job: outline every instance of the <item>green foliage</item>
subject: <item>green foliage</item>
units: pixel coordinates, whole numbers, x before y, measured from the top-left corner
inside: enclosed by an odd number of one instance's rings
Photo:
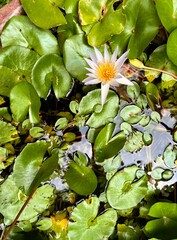
[[[58,7],[58,2],[57,0],[53,0],[53,2],[51,2],[47,0],[40,0],[36,1],[30,0],[29,1],[21,0],[21,3],[25,11],[32,22],[37,26],[42,28],[47,29],[67,23],[62,13]],[[42,8],[42,12],[41,10]]]
[[[68,235],[69,239],[78,239],[82,240],[86,239],[90,240],[94,238],[96,240],[100,240],[104,238],[108,238],[112,233],[117,220],[117,214],[115,210],[113,209],[108,209],[103,213],[101,215],[97,216],[100,203],[98,198],[94,197],[92,197],[92,198],[84,200],[84,201],[77,205],[77,206],[74,210],[71,215],[71,220],[72,220],[69,224],[68,228],[69,232]],[[102,229],[102,231],[99,230]]]
[[[134,207],[144,198],[147,193],[147,180],[145,176],[142,177],[136,181],[135,182],[136,176],[136,172],[139,168],[137,166],[133,166],[131,167],[125,168],[123,172],[119,172],[114,175],[109,182],[108,187],[106,191],[108,201],[112,208],[119,209],[119,210],[128,209]]]
[[[20,0],[25,13],[23,16],[13,16],[5,25],[1,33],[0,66],[0,199],[1,229],[6,228],[5,232],[1,234],[3,240],[10,239],[15,240],[36,239],[41,240],[96,239],[177,239],[177,234],[173,231],[177,223],[176,215],[175,191],[177,159],[177,133],[176,128],[177,100],[176,23],[177,9],[175,0],[141,0],[132,0],[117,1],[57,0],[52,1],[44,0],[30,1]],[[108,93],[105,104],[101,105],[101,92],[106,86],[106,81],[96,85],[84,86],[84,78],[96,76],[100,79],[100,62],[102,58],[95,48],[96,57],[91,53],[95,45],[103,53],[105,44],[110,55],[116,47],[119,54],[112,56],[112,61],[129,49],[128,59],[120,69],[104,69],[105,76],[115,74],[113,70],[118,70],[117,79],[122,75],[133,81],[133,85],[124,86],[124,78],[118,80],[122,81],[121,85],[112,86]],[[90,54],[93,63],[87,62]],[[107,66],[108,57],[105,53],[105,61]],[[8,229],[12,232],[6,237]],[[95,78],[91,83],[96,83]]]

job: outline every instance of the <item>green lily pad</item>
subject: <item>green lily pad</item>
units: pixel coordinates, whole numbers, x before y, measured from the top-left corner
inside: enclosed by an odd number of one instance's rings
[[[39,57],[39,55],[35,52],[27,48],[20,46],[10,46],[3,48],[0,52],[0,65],[4,66],[11,69],[13,71],[14,71],[14,85],[16,82],[16,75],[18,75],[18,79],[19,77],[21,81],[27,80],[29,83],[31,80],[31,71],[35,63]],[[10,82],[10,86],[9,86],[10,88],[12,84],[11,83],[13,80]]]
[[[176,29],[172,31],[168,38],[167,45],[167,54],[170,60],[176,65],[177,65],[177,58],[176,60],[177,55],[176,51],[177,47],[177,44],[175,40],[176,40],[177,36],[177,27]]]
[[[11,90],[10,95],[10,106],[13,116],[13,117],[15,120],[20,122],[26,119],[27,114],[29,114],[29,118],[31,123],[37,123],[39,122],[39,118],[40,100],[35,90],[31,84],[27,82],[22,82],[18,84]]]
[[[126,151],[133,153],[133,152],[141,150],[144,145],[143,139],[143,135],[142,133],[138,131],[135,131],[131,133],[128,137],[124,147]]]
[[[64,16],[58,7],[58,1],[56,0],[51,1],[45,0],[41,0],[35,1],[31,0],[25,1],[27,0],[21,0],[21,3],[26,13],[32,22],[37,26],[41,28],[47,29],[61,25],[67,24],[65,19]]]
[[[125,18],[121,10],[114,11],[110,10],[105,14],[105,15],[102,20],[97,23],[92,27],[90,32],[88,34],[88,43],[93,46],[98,46],[104,43],[110,39],[113,35],[119,34],[124,30]]]
[[[77,34],[79,35],[75,35],[67,39],[64,44],[63,51],[64,63],[68,72],[75,78],[76,78],[81,81],[86,77],[87,70],[84,68],[87,67],[87,63],[85,62],[84,57],[89,57],[88,52],[88,50],[91,48],[88,46],[83,34]]]
[[[118,54],[121,55],[126,48],[130,50],[129,54],[129,58],[137,58],[154,38],[158,32],[159,28],[159,19],[157,15],[156,9],[154,8],[154,4],[152,0],[148,0],[144,2],[137,0],[127,0],[122,3],[119,7],[126,16],[126,21],[124,30],[120,34],[116,35],[113,36],[110,41],[112,47],[114,48],[118,45]]]
[[[141,177],[141,178],[136,181],[135,180],[136,176],[136,172],[139,168],[136,166],[132,166],[130,167],[124,168],[124,171],[120,171],[113,176],[109,182],[106,192],[108,202],[111,206],[111,207],[119,210],[128,209],[136,206],[145,196],[147,192],[147,181],[146,176]]]
[[[175,203],[163,202],[159,202],[157,203],[156,203],[151,207],[149,212],[148,215],[155,218],[159,218],[149,221],[145,226],[145,232],[148,237],[154,237],[162,239],[168,239],[166,240],[176,239],[177,237],[177,232],[173,230],[176,228],[177,222],[177,204]]]
[[[62,58],[55,54],[49,54],[42,56],[36,63],[32,71],[32,83],[37,92],[40,97],[46,99],[52,86],[56,97],[58,99],[62,97],[65,97],[66,95],[69,91],[71,87],[71,78],[69,74],[65,68],[63,64]]]
[[[137,123],[141,120],[142,116],[139,114],[141,114],[141,110],[138,106],[134,105],[129,105],[127,106],[126,106],[121,110],[120,115],[121,118],[128,123],[133,124]]]
[[[96,138],[94,145],[94,154],[96,161],[101,162],[105,161],[104,160],[114,156],[115,155],[122,149],[126,141],[125,134],[122,132],[117,133],[115,136],[112,136],[115,128],[115,124],[111,123],[109,123],[101,130]]]
[[[0,192],[0,212],[4,217],[4,223],[8,225],[12,223],[18,213],[25,202],[27,198],[27,196],[23,194],[15,184],[14,180],[12,176],[11,176],[1,185]],[[53,187],[47,184],[46,184],[37,189],[33,197],[28,204],[20,216],[18,220],[21,221],[30,220],[28,221],[32,222],[36,221],[37,216],[43,212],[53,203],[54,199]]]
[[[99,208],[99,204],[100,204],[99,200],[97,197],[93,197],[85,200],[76,206],[71,214],[70,219],[73,220],[69,222],[68,227],[68,234],[69,240],[75,239],[84,240],[90,240],[92,239],[97,240],[108,239],[109,237],[112,233],[114,229],[117,219],[117,214],[115,210],[110,208],[105,211],[106,212],[101,213],[101,215],[97,216]]]
[[[84,97],[82,99],[79,105],[79,115],[86,115],[90,114],[90,116],[86,123],[88,125],[91,127],[96,128],[103,126],[111,121],[117,115],[119,104],[119,99],[116,93],[112,91],[109,91],[106,101],[103,107],[101,105],[101,90],[97,89],[90,92]]]
[[[93,170],[90,168],[83,165],[80,165],[76,163],[73,161],[71,161],[69,165],[69,169],[66,171],[65,176],[66,181],[72,190],[81,195],[88,195],[94,192],[97,186],[97,178]]]
[[[163,25],[168,32],[170,32],[176,28],[177,28],[177,12],[176,10],[177,6],[177,2],[174,0],[169,0],[171,1],[165,0],[156,0],[155,2],[158,15]]]
[[[11,89],[18,83],[21,81],[21,80],[18,75],[18,74],[13,71],[13,70],[9,68],[4,66],[0,66],[0,74],[1,78],[0,85],[0,93],[1,95],[9,97]]]
[[[35,50],[38,54],[42,55],[52,53],[59,53],[59,49],[57,40],[52,33],[48,30],[41,29],[37,27],[30,21],[28,17],[24,16],[13,16],[8,22],[2,32],[1,37],[2,46],[5,47],[10,46],[17,45],[28,48],[32,50]]]
[[[18,132],[14,126],[9,123],[4,122],[0,120],[0,133],[1,131],[0,140],[0,145],[5,144],[5,143],[13,141],[19,138],[18,133]]]

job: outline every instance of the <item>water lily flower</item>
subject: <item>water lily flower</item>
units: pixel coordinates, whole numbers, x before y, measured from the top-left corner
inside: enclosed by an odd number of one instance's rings
[[[85,60],[91,68],[85,68],[90,72],[86,74],[88,77],[83,80],[84,84],[88,85],[91,84],[96,84],[101,83],[101,99],[102,107],[104,104],[110,87],[114,87],[119,86],[119,84],[129,85],[133,85],[133,83],[122,75],[121,73],[122,69],[122,65],[123,65],[127,58],[126,57],[129,51],[126,51],[121,57],[117,59],[117,57],[118,49],[116,48],[111,57],[107,49],[106,45],[104,45],[104,57],[99,50],[95,47],[94,48],[95,53],[91,51],[89,53],[91,59],[85,58]]]

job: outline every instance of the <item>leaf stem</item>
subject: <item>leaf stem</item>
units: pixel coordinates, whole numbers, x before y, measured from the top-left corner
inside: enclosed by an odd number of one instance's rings
[[[33,189],[33,190],[30,194],[20,210],[15,218],[13,222],[9,228],[3,239],[4,240],[6,240],[9,235],[11,232],[13,228],[18,220],[18,219],[29,202],[35,192],[37,188]]]

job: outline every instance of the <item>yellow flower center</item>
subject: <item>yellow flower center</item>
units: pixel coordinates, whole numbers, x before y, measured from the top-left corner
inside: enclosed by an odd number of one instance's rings
[[[100,80],[100,81],[104,82],[108,82],[109,81],[113,78],[115,77],[116,73],[115,67],[113,63],[100,63],[97,70],[97,75]]]

